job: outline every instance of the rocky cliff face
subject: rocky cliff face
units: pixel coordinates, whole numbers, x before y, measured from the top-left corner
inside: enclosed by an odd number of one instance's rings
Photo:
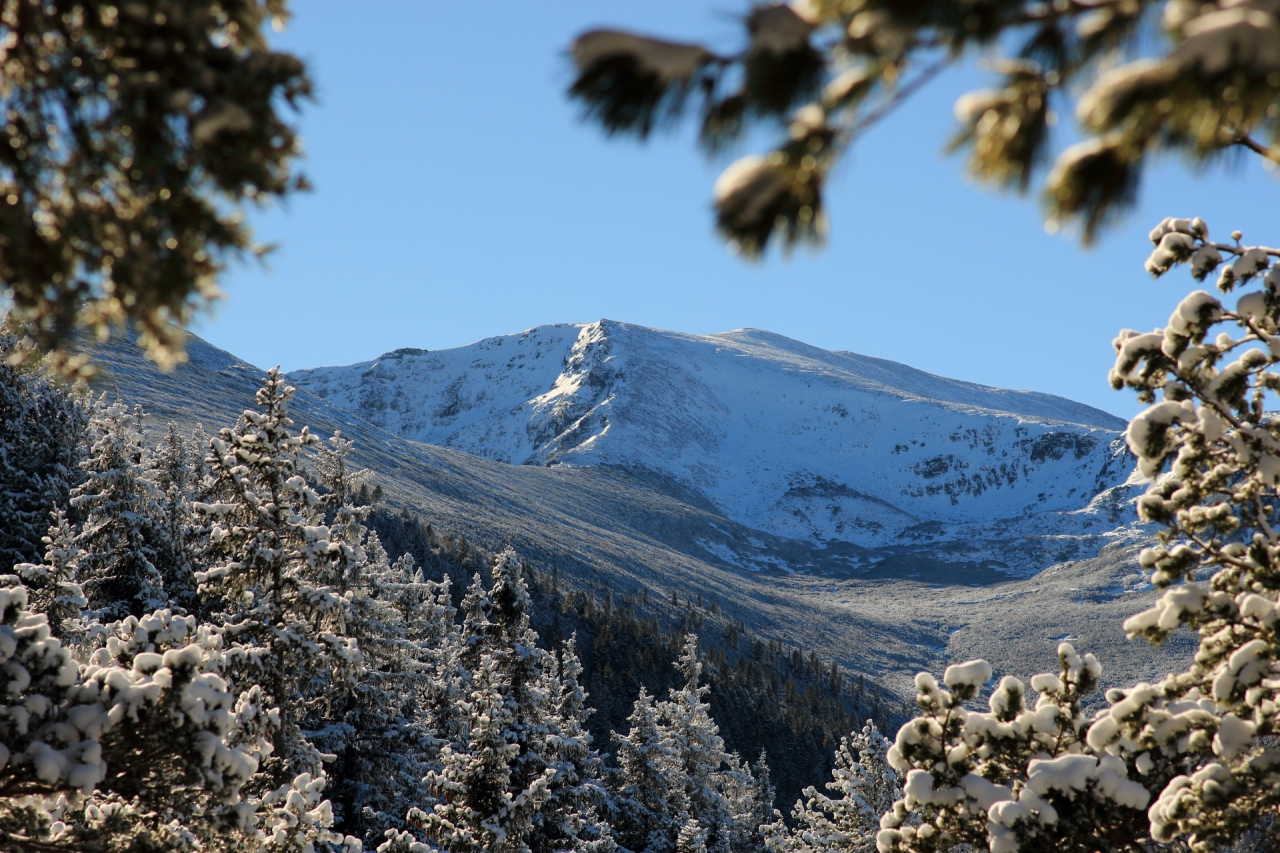
[[[924,549],[933,557],[983,563],[1024,576],[1053,563],[1092,556],[1107,542],[1136,535],[1118,524],[1131,462],[1121,440],[1122,421],[1098,410],[1051,395],[1003,390],[933,376],[896,363],[818,348],[756,329],[700,337],[603,320],[592,324],[544,326],[450,350],[399,349],[369,363],[298,371],[289,377],[301,387],[406,439],[450,447],[509,464],[622,468],[682,490],[731,520],[768,533],[840,550],[850,569],[866,571],[901,548]],[[728,560],[754,562],[739,553]]]

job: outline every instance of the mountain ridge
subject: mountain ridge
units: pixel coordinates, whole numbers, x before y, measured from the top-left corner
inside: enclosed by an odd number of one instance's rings
[[[1132,468],[1118,418],[1089,406],[1038,392],[1010,391],[941,377],[882,359],[821,349],[765,330],[745,329],[712,335],[695,335],[603,320],[588,324],[550,324],[445,350],[400,349],[354,365],[292,371],[295,384],[404,438],[457,449],[513,465],[615,467],[679,483],[730,519],[769,533],[819,544],[889,549],[905,540],[980,543],[994,538],[1058,536],[1079,546],[1058,552],[1061,559],[1092,557],[1111,535],[1106,526]],[[1010,562],[979,546],[967,558],[992,560],[1025,577],[1044,567],[1039,554]]]
[[[611,592],[616,601],[641,592],[657,611],[677,593],[682,604],[700,595],[760,636],[806,647],[909,698],[915,673],[923,669],[938,673],[953,661],[985,656],[997,672],[1024,676],[1056,667],[1056,645],[1065,636],[1103,661],[1103,686],[1150,680],[1181,665],[1194,645],[1182,635],[1158,648],[1125,639],[1122,619],[1151,605],[1155,594],[1135,561],[1143,535],[1097,538],[1089,558],[1063,557],[1051,537],[998,539],[992,549],[1030,552],[1037,573],[1025,579],[1013,577],[957,542],[910,541],[879,549],[796,540],[749,528],[691,500],[696,495],[651,473],[605,467],[508,465],[449,448],[405,440],[302,389],[291,407],[295,424],[323,436],[338,430],[355,441],[350,464],[370,470],[388,511],[405,512],[495,551],[510,544],[542,571],[558,570],[562,587]],[[95,389],[144,406],[155,438],[169,420],[186,430],[201,422],[209,432],[231,424],[252,402],[263,371],[191,335],[187,343],[189,363],[162,373],[126,338],[97,348],[92,355],[101,369]],[[1132,518],[1132,508],[1117,500],[1111,511]],[[684,610],[672,607],[668,618],[679,618]]]

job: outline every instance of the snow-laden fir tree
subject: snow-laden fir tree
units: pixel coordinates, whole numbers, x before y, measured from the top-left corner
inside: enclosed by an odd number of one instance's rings
[[[68,509],[70,489],[84,478],[79,468],[88,421],[87,409],[78,398],[31,366],[21,369],[6,362],[15,344],[15,338],[0,322],[0,520],[0,573],[6,573],[18,562],[38,563],[44,551],[42,540],[48,528],[50,511]]]
[[[169,603],[193,612],[198,606],[194,574],[202,559],[202,541],[208,536],[195,516],[192,505],[201,490],[208,439],[199,425],[188,438],[179,433],[176,424],[170,423],[163,438],[144,459],[147,475],[160,493],[159,502],[158,536],[153,549],[153,563],[160,574]]]
[[[0,589],[0,783],[0,848],[15,853],[150,851],[174,851],[195,849],[266,850],[253,808],[241,802],[240,790],[255,768],[254,757],[228,742],[235,723],[234,698],[217,672],[222,654],[216,633],[163,613],[109,628],[101,637],[106,643],[81,667],[51,634],[44,616],[28,611],[26,588]]]
[[[399,827],[407,813],[427,809],[435,802],[422,782],[430,771],[440,769],[438,754],[445,741],[436,732],[461,730],[448,724],[458,718],[459,680],[456,663],[459,638],[447,578],[441,583],[426,581],[407,553],[392,564],[378,537],[365,526],[370,507],[357,504],[367,472],[352,469],[348,461],[354,443],[337,434],[318,446],[314,467],[325,492],[323,497],[331,541],[343,545],[331,568],[334,588],[348,602],[347,635],[359,644],[363,658],[359,677],[338,686],[332,701],[317,707],[307,721],[309,738],[323,751],[337,755],[329,774],[340,827],[371,842],[381,839],[387,829]]]
[[[421,782],[431,771],[439,769],[437,757],[444,741],[436,734],[436,724],[446,703],[452,716],[459,697],[449,669],[456,642],[448,584],[425,581],[407,554],[390,566],[374,533],[367,544],[369,556],[362,583],[351,592],[350,634],[361,644],[363,667],[358,682],[348,685],[341,706],[341,750],[330,775],[334,782],[329,792],[338,806],[341,830],[362,837],[371,848],[391,828],[399,828],[410,811],[427,809],[435,802]]]
[[[603,761],[592,745],[592,738],[584,723],[592,710],[587,705],[587,694],[579,682],[583,668],[575,650],[576,638],[574,634],[558,652],[547,655],[547,680],[551,702],[550,729],[548,741],[551,763],[557,774],[549,797],[536,816],[529,846],[534,853],[553,853],[564,850],[608,853],[616,848],[611,831],[600,816],[607,794],[603,782]]]
[[[463,617],[456,660],[464,686],[455,721],[441,720],[443,731],[457,730],[455,738],[441,753],[441,769],[428,775],[432,794],[439,799],[427,821],[428,836],[452,853],[476,849],[526,851],[536,812],[550,795],[550,784],[556,773],[546,752],[551,700],[543,677],[546,653],[537,646],[537,636],[529,624],[530,599],[518,556],[509,548],[493,560],[491,588],[487,589],[477,574],[462,603]]]
[[[1189,667],[1158,681],[1107,691],[1108,706],[1086,720],[1080,697],[1098,683],[1098,662],[1063,643],[1060,673],[1037,675],[1030,684],[1041,695],[1034,710],[1023,707],[1023,684],[1007,676],[990,699],[990,714],[965,709],[991,671],[982,660],[949,668],[942,687],[927,673],[916,677],[922,716],[901,728],[888,760],[905,777],[903,798],[882,819],[877,843],[880,853],[942,851],[961,843],[998,853],[1031,850],[1091,851],[1177,842],[1206,853],[1232,843],[1280,804],[1280,639],[1274,629],[1280,618],[1280,526],[1280,424],[1266,405],[1280,385],[1280,249],[1243,244],[1239,231],[1227,242],[1214,242],[1200,219],[1165,219],[1150,235],[1155,247],[1146,268],[1157,276],[1184,262],[1199,281],[1216,272],[1219,293],[1242,291],[1233,306],[1201,289],[1182,299],[1165,326],[1147,334],[1125,329],[1116,339],[1112,386],[1134,388],[1148,408],[1131,420],[1125,437],[1150,485],[1137,504],[1141,520],[1166,526],[1156,545],[1143,551],[1139,560],[1163,594],[1154,607],[1125,621],[1128,635],[1160,642],[1183,626],[1199,635],[1199,649]]]
[[[1114,705],[1089,731],[1089,745],[1134,763],[1148,778],[1172,778],[1158,790],[1148,813],[1151,835],[1160,842],[1185,836],[1198,851],[1222,844],[1280,803],[1280,752],[1272,737],[1280,732],[1280,641],[1276,634],[1280,536],[1277,519],[1280,460],[1280,424],[1267,406],[1280,386],[1280,249],[1246,245],[1237,231],[1228,242],[1212,242],[1204,221],[1166,219],[1150,234],[1155,247],[1146,268],[1156,276],[1183,262],[1199,281],[1216,272],[1219,294],[1242,291],[1232,304],[1201,290],[1188,295],[1176,308],[1166,326],[1146,335],[1124,330],[1117,339],[1112,385],[1133,387],[1150,407],[1132,420],[1126,435],[1141,472],[1154,480],[1137,505],[1142,519],[1167,526],[1158,544],[1140,556],[1156,587],[1165,591],[1155,607],[1126,621],[1126,632],[1158,642],[1183,625],[1200,635],[1194,665],[1161,681],[1108,695]],[[1171,714],[1185,721],[1185,730],[1175,738],[1162,723]]]
[[[338,807],[340,828],[374,842],[412,810],[429,808],[433,801],[421,782],[438,764],[434,761],[442,744],[435,732],[441,714],[454,715],[458,693],[450,688],[457,641],[448,583],[425,582],[408,554],[392,564],[378,537],[364,525],[370,507],[353,505],[362,472],[352,472],[345,461],[354,444],[336,435],[318,452],[317,468],[324,486],[331,541],[341,545],[331,568],[335,590],[348,602],[347,635],[359,645],[362,654],[360,676],[339,685],[332,701],[316,707],[308,720],[308,735],[319,749],[337,756],[330,773],[330,793]]]
[[[689,634],[677,663],[685,683],[671,690],[668,700],[656,704],[643,689],[630,716],[630,730],[625,737],[617,736],[619,769],[613,778],[615,798],[609,809],[621,846],[636,853],[669,853],[676,850],[682,836],[689,843],[700,837],[709,850],[757,850],[763,842],[761,819],[772,811],[758,800],[763,794],[772,800],[739,757],[726,751],[706,698],[711,689],[702,683],[702,665],[696,635]]]
[[[361,469],[353,470],[348,460],[355,441],[342,437],[341,431],[337,431],[327,441],[318,443],[316,447],[315,466],[317,478],[324,489],[327,505],[333,510],[357,504],[357,496],[369,477],[369,471]]]
[[[77,578],[92,609],[103,623],[168,605],[162,578],[153,561],[158,541],[163,537],[161,493],[149,477],[143,463],[142,409],[130,409],[120,402],[106,403],[104,398],[95,408],[90,425],[91,447],[81,466],[87,478],[72,490],[70,504],[83,521],[76,542],[82,551],[78,560]]]
[[[79,584],[75,582],[82,550],[76,542],[76,531],[69,522],[65,512],[60,509],[51,513],[52,523],[45,537],[45,558],[41,564],[21,563],[13,568],[28,592],[28,610],[45,615],[52,636],[66,643],[84,632],[82,614],[87,601]]]
[[[258,410],[247,410],[235,428],[223,429],[209,444],[210,500],[194,504],[195,511],[209,522],[211,567],[195,573],[205,609],[225,628],[234,682],[260,684],[266,706],[279,708],[280,720],[274,750],[254,786],[286,784],[302,773],[320,776],[321,755],[302,733],[301,724],[359,672],[359,645],[345,634],[350,602],[335,587],[339,565],[348,565],[352,557],[349,545],[323,521],[324,502],[298,472],[298,455],[317,441],[305,427],[295,434],[287,411],[293,392],[278,369],[270,370],[257,393]]]
[[[774,806],[776,795],[766,750],[762,749],[760,755],[752,769],[737,775],[750,779],[746,785],[738,782],[730,798],[733,811],[737,818],[735,830],[737,835],[733,842],[739,849],[760,850],[767,848],[771,827],[775,820],[780,819],[780,814]]]
[[[658,707],[651,695],[642,687],[628,719],[629,728],[625,735],[614,732],[618,768],[610,778],[613,796],[608,815],[623,847],[635,853],[666,853],[672,849],[672,839],[679,833],[678,815],[687,814],[685,787],[674,778],[670,770],[676,763],[672,743],[662,723]]]
[[[713,849],[727,847],[737,835],[742,843],[753,842],[751,833],[758,828],[742,826],[758,811],[751,798],[755,790],[754,781],[741,759],[727,751],[707,700],[711,688],[702,683],[703,668],[696,635],[689,634],[676,666],[684,678],[684,686],[672,690],[668,700],[660,704],[659,709],[666,734],[670,741],[675,784],[684,784],[687,816],[700,822],[707,832],[708,845]]]
[[[511,851],[570,849],[609,849],[610,840],[589,806],[597,794],[599,762],[585,736],[585,698],[578,683],[579,664],[571,653],[559,659],[538,647],[538,637],[529,624],[530,601],[522,562],[510,548],[493,560],[491,586],[487,591],[478,575],[464,599],[462,624],[455,664],[462,675],[463,697],[457,722],[443,725],[444,732],[455,724],[459,731],[441,753],[441,769],[428,774],[432,794],[439,799],[425,820],[426,837],[453,853],[484,849]]]
[[[671,691],[669,699],[659,706],[664,728],[670,743],[676,784],[683,783],[685,791],[685,808],[690,819],[700,822],[713,844],[720,828],[729,817],[727,804],[721,788],[720,770],[731,757],[725,748],[707,701],[711,689],[702,682],[702,664],[696,635],[689,634],[686,639],[676,667],[684,678],[683,686]]]
[[[771,849],[793,853],[870,853],[875,850],[875,840],[881,815],[890,810],[902,794],[901,782],[886,759],[890,744],[869,719],[862,730],[842,739],[836,751],[832,780],[825,785],[828,795],[811,786],[803,791],[804,799],[797,802],[792,813],[795,824],[794,831],[771,840]]]
[[[707,853],[707,830],[700,821],[689,816],[681,826],[677,835],[675,847],[676,853]]]
[[[516,704],[507,698],[513,688],[503,666],[494,655],[484,654],[479,669],[472,673],[471,694],[461,705],[466,718],[468,735],[465,744],[444,746],[441,771],[428,773],[427,781],[438,801],[424,819],[426,837],[441,849],[454,853],[527,853],[535,814],[548,799],[556,769],[544,766],[534,778],[523,778],[517,773],[522,755],[517,735]]]
[[[197,748],[213,755],[214,782],[229,777],[236,787],[237,796],[219,796],[190,771],[191,757],[176,759],[167,755],[163,726],[139,731],[125,714],[120,739],[131,755],[154,757],[151,764],[129,769],[124,776],[128,788],[113,787],[113,796],[125,795],[162,806],[142,821],[171,818],[167,826],[183,829],[177,845],[163,844],[158,849],[188,850],[194,842],[201,850],[225,850],[229,853],[302,853],[319,850],[359,852],[359,841],[332,830],[334,812],[323,794],[329,780],[322,774],[303,773],[273,789],[253,793],[253,772],[273,750],[274,735],[280,724],[280,710],[263,706],[261,689],[255,686],[241,693],[232,706],[224,700],[220,706],[202,705],[203,693],[188,694],[180,699],[181,710],[198,718],[201,711],[211,709],[217,714],[222,735],[220,744],[205,736]],[[205,683],[217,686],[227,683],[220,676],[229,662],[222,629],[164,610],[109,625],[94,637],[99,647],[90,657],[91,665],[112,665],[145,673],[160,656],[165,664],[177,653],[195,662],[197,648],[201,655],[198,669]],[[109,770],[127,763],[109,750],[105,754]]]

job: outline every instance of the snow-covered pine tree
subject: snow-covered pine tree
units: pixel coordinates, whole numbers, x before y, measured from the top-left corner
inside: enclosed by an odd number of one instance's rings
[[[171,818],[161,829],[174,835],[177,850],[222,850],[232,853],[300,853],[316,849],[359,853],[359,840],[333,831],[333,810],[322,796],[328,781],[324,775],[301,774],[277,788],[256,795],[245,782],[273,748],[272,739],[281,719],[278,710],[261,706],[262,692],[256,685],[240,695],[233,706],[224,697],[219,705],[202,705],[203,693],[190,691],[177,702],[161,703],[175,719],[179,710],[199,719],[201,711],[210,711],[219,718],[220,743],[204,737],[200,748],[213,753],[211,781],[235,783],[235,797],[198,783],[190,768],[191,758],[176,760],[166,754],[161,738],[165,721],[142,730],[125,714],[118,739],[131,756],[154,757],[153,764],[130,770],[124,784],[111,788],[111,797],[150,804],[153,809],[136,822],[143,827]],[[206,684],[226,685],[219,675],[229,662],[221,630],[165,610],[109,625],[94,637],[100,647],[91,656],[91,664],[146,672],[159,657],[167,666],[176,653],[194,663],[199,651],[199,671]],[[108,748],[103,754],[109,768],[127,763]],[[89,803],[89,807],[104,810],[110,802]],[[138,850],[151,852],[152,846],[142,845]]]
[[[88,411],[78,398],[33,367],[17,368],[6,361],[15,346],[15,336],[0,322],[0,519],[0,573],[8,573],[16,563],[38,563],[44,551],[42,540],[48,529],[50,511],[68,509],[70,489],[84,478],[79,466],[88,425]]]
[[[17,853],[149,851],[186,851],[203,842],[207,849],[262,850],[265,839],[255,827],[252,809],[239,802],[239,792],[256,765],[252,756],[230,744],[234,699],[217,673],[222,655],[217,637],[188,620],[170,620],[168,614],[132,619],[123,631],[112,625],[102,637],[107,644],[80,667],[56,638],[51,638],[45,616],[28,611],[25,587],[0,588],[0,695],[8,709],[0,718],[0,849]]]
[[[796,853],[873,853],[881,815],[892,809],[894,802],[902,796],[901,783],[886,759],[890,744],[869,719],[861,731],[842,739],[836,751],[832,780],[824,786],[831,794],[825,794],[812,787],[804,789],[804,800],[797,802],[792,814],[797,828],[782,843],[771,842],[771,849]]]
[[[1116,337],[1112,386],[1134,388],[1148,408],[1132,419],[1125,436],[1149,489],[1136,503],[1141,520],[1166,527],[1139,559],[1162,594],[1155,606],[1125,621],[1127,634],[1160,643],[1183,626],[1199,634],[1199,649],[1187,669],[1155,682],[1106,691],[1108,706],[1085,719],[1081,697],[1096,686],[1101,669],[1091,655],[1080,656],[1068,643],[1059,646],[1060,672],[1036,675],[1030,684],[1041,695],[1034,710],[1023,706],[1023,683],[1007,675],[990,699],[990,714],[965,708],[992,671],[983,660],[949,667],[942,687],[926,672],[916,677],[921,715],[900,730],[887,759],[904,777],[904,795],[880,821],[879,853],[940,853],[961,844],[998,853],[1038,850],[1150,849],[1154,844],[1173,844],[1208,853],[1232,844],[1280,805],[1280,753],[1273,740],[1280,731],[1280,608],[1278,492],[1280,485],[1280,422],[1267,407],[1280,383],[1280,249],[1246,245],[1237,231],[1228,242],[1214,242],[1201,219],[1165,219],[1149,235],[1155,247],[1145,267],[1157,277],[1184,262],[1198,281],[1218,270],[1218,291],[1244,290],[1231,308],[1203,289],[1184,297],[1165,326],[1147,334],[1125,329]]]
[[[740,760],[726,751],[706,698],[711,689],[702,682],[702,665],[697,635],[688,634],[676,666],[684,677],[683,686],[670,692],[669,699],[658,706],[662,723],[671,746],[675,784],[684,784],[687,816],[701,823],[707,833],[707,843],[713,848],[720,844],[723,834],[737,829],[736,817],[727,795],[727,788],[734,785],[749,791],[753,781]]]
[[[202,531],[192,509],[203,479],[205,454],[209,439],[198,425],[188,438],[180,434],[175,423],[170,423],[163,438],[144,459],[147,476],[159,491],[160,516],[156,525],[160,532],[153,550],[153,563],[160,574],[170,604],[193,612],[198,605],[194,573],[200,562],[200,543]]]
[[[458,637],[447,577],[442,583],[426,582],[408,554],[391,564],[378,536],[365,526],[371,508],[360,503],[367,472],[352,469],[347,460],[355,443],[337,434],[318,446],[314,469],[321,486],[330,542],[340,546],[330,567],[332,586],[348,603],[347,634],[360,645],[363,660],[359,677],[338,687],[332,700],[309,716],[307,734],[320,749],[338,756],[330,771],[332,795],[337,806],[339,826],[372,842],[400,824],[406,814],[422,812],[436,802],[421,782],[431,770],[440,770],[439,753],[445,741],[436,732],[445,728],[456,734],[465,728],[458,721],[459,679],[456,665]]]
[[[501,623],[492,618],[494,605],[481,575],[477,571],[460,604],[461,619],[460,640],[457,664],[462,673],[478,671],[484,655],[495,649],[505,646]]]
[[[421,684],[423,691],[419,699],[418,712],[425,717],[427,727],[442,743],[458,743],[465,734],[465,726],[459,711],[459,701],[465,697],[469,675],[459,663],[462,649],[461,633],[456,620],[457,612],[453,606],[450,578],[446,575],[438,582],[425,580],[422,569],[414,565],[412,557],[405,555],[393,565],[393,577],[401,577],[408,591],[434,589],[433,597],[420,599],[392,590],[391,596],[409,632],[409,636],[418,648],[429,650],[432,655],[432,677]]]
[[[674,848],[677,853],[707,853],[707,831],[700,821],[692,817],[688,817],[680,827]]]
[[[876,842],[879,853],[943,853],[961,845],[997,853],[1048,850],[1082,853],[1104,849],[1143,849],[1149,832],[1142,814],[1151,801],[1151,788],[1160,789],[1170,777],[1160,759],[1137,762],[1095,747],[1082,699],[1096,687],[1102,671],[1096,659],[1063,642],[1059,647],[1060,672],[1037,674],[1030,684],[1039,695],[1033,709],[1025,704],[1025,686],[1017,677],[1005,676],[990,696],[986,713],[972,708],[979,689],[991,679],[991,666],[981,659],[947,667],[942,685],[925,672],[915,678],[921,715],[901,728],[887,758],[893,769],[904,776],[903,795],[882,818]],[[1166,732],[1174,738],[1199,716],[1196,707],[1185,707],[1190,713]],[[1117,712],[1126,717],[1130,708],[1122,704],[1099,713],[1098,720]]]
[[[167,605],[163,581],[153,562],[157,542],[162,538],[160,492],[146,474],[143,464],[142,409],[131,410],[119,401],[107,404],[103,398],[95,407],[90,425],[92,444],[81,466],[88,478],[72,490],[70,504],[83,520],[76,542],[80,549],[77,578],[96,617],[103,622],[117,620],[126,615],[138,615]]]
[[[398,827],[410,810],[427,810],[435,801],[421,783],[430,771],[439,769],[438,755],[445,741],[437,734],[436,723],[443,716],[455,716],[459,696],[453,662],[457,636],[447,582],[426,582],[408,554],[386,569],[384,556],[371,552],[369,586],[358,590],[353,600],[353,631],[364,653],[364,670],[357,689],[351,723],[353,734],[345,751],[344,766],[353,786],[350,806],[339,788],[334,795],[348,811],[356,829],[370,842],[382,836],[387,828]],[[373,534],[370,552],[382,550]],[[353,832],[344,816],[345,831]]]
[[[766,754],[763,750],[753,769],[735,753],[731,755],[726,771],[722,775],[722,789],[732,819],[721,824],[717,833],[717,846],[725,850],[748,851],[752,853],[766,849],[766,828],[778,814],[774,806],[776,792],[773,787]]]
[[[538,646],[538,637],[529,624],[530,599],[519,555],[509,548],[493,559],[491,587],[487,590],[478,576],[465,597],[456,663],[466,684],[460,735],[442,752],[442,769],[429,775],[434,794],[445,801],[436,804],[427,824],[429,836],[448,850],[471,850],[475,844],[493,844],[505,850],[610,849],[612,839],[588,806],[596,795],[598,761],[584,735],[585,697],[578,682],[580,664],[571,652],[559,661]],[[501,727],[494,724],[495,714],[502,718]]]
[[[610,775],[612,799],[607,814],[622,846],[635,853],[669,853],[682,825],[677,816],[687,813],[687,802],[684,785],[674,778],[671,769],[676,763],[672,742],[662,723],[658,707],[651,695],[642,687],[628,719],[629,729],[625,735],[614,733],[619,768]]]
[[[528,837],[533,828],[534,816],[548,798],[556,770],[546,766],[536,777],[526,780],[518,776],[521,756],[521,743],[514,737],[522,727],[515,718],[519,706],[509,698],[513,690],[505,665],[495,655],[483,654],[479,668],[472,673],[470,697],[461,705],[467,721],[468,738],[465,744],[444,746],[440,771],[428,773],[427,780],[438,803],[424,817],[424,829],[427,839],[449,853],[529,853]]]
[[[366,483],[369,475],[367,470],[352,470],[347,459],[354,446],[354,441],[342,437],[341,431],[337,431],[325,442],[318,443],[316,448],[315,467],[320,485],[326,490],[325,498],[328,506],[332,509],[356,505],[361,486]]]
[[[398,826],[409,810],[429,808],[433,801],[421,783],[435,763],[442,743],[433,728],[446,700],[450,716],[456,714],[457,692],[448,687],[456,637],[447,583],[425,582],[408,554],[391,565],[377,535],[364,529],[360,508],[339,507],[332,530],[350,549],[341,574],[340,590],[349,603],[348,635],[360,645],[363,665],[358,679],[339,685],[339,695],[310,722],[321,727],[308,733],[319,748],[336,754],[330,792],[338,808],[338,826],[372,843],[389,828]]]
[[[64,642],[83,634],[82,612],[87,603],[80,586],[75,581],[82,551],[76,543],[76,532],[68,520],[65,512],[59,509],[51,513],[53,522],[44,538],[45,558],[42,564],[20,563],[13,568],[28,592],[28,609],[46,617],[51,635]]]
[[[629,719],[630,729],[626,737],[616,735],[619,769],[610,776],[614,795],[608,812],[622,847],[640,853],[669,853],[677,848],[683,833],[688,843],[699,837],[709,850],[754,850],[763,843],[762,823],[771,813],[772,794],[766,782],[763,788],[739,756],[727,752],[706,700],[710,688],[702,683],[702,667],[696,634],[686,637],[677,665],[685,680],[681,687],[671,689],[668,700],[656,704],[642,688]],[[693,823],[700,827],[701,836],[694,834]]]
[[[321,755],[302,734],[301,722],[359,671],[359,645],[345,634],[350,604],[333,585],[336,561],[349,559],[348,549],[323,522],[324,502],[298,472],[298,455],[317,441],[305,427],[295,435],[287,409],[294,390],[274,367],[264,378],[256,399],[260,411],[246,410],[235,428],[224,429],[209,443],[210,501],[195,503],[195,512],[209,521],[211,567],[195,573],[204,607],[224,628],[230,648],[233,681],[261,685],[265,706],[279,708],[281,719],[272,753],[254,787],[288,785],[301,773],[320,776]]]
[[[565,850],[604,853],[616,848],[610,829],[600,816],[606,792],[602,783],[603,761],[591,744],[591,736],[585,725],[588,715],[593,711],[586,705],[587,695],[580,682],[583,667],[575,651],[576,638],[574,634],[558,652],[547,656],[548,682],[551,704],[548,726],[549,759],[557,774],[549,797],[536,816],[529,844],[532,853],[554,853]]]

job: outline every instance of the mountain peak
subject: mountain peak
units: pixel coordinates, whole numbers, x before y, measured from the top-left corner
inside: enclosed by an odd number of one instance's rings
[[[1002,389],[940,377],[892,361],[818,348],[759,328],[697,336],[602,319],[593,323],[546,325],[448,350],[399,349],[368,363],[293,372],[290,381],[407,439],[451,447],[510,464],[618,467],[653,475],[699,493],[730,519],[770,533],[813,541],[882,548],[907,536],[954,537],[958,529],[1009,518],[1042,531],[1064,524],[1073,531],[1096,522],[1095,497],[1123,482],[1131,465],[1119,439],[1124,422],[1102,411],[1052,395]]]

